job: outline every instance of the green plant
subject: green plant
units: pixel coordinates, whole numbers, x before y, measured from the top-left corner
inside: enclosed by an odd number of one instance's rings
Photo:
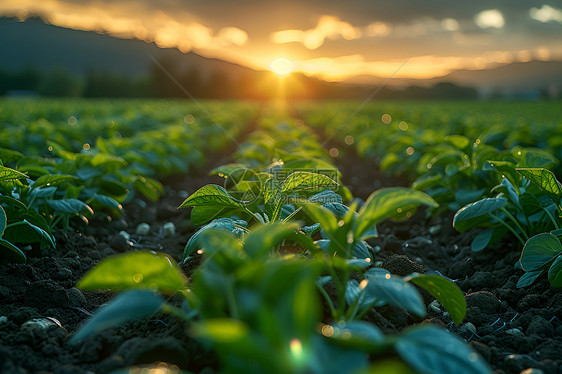
[[[297,227],[295,223],[276,222],[258,226],[242,240],[227,231],[207,230],[200,237],[205,260],[193,275],[190,287],[174,261],[167,256],[148,252],[137,252],[115,256],[102,261],[76,285],[85,290],[105,289],[126,290],[100,309],[70,340],[75,343],[103,330],[133,319],[145,318],[158,313],[170,313],[186,321],[189,325],[188,331],[192,336],[212,344],[221,360],[221,372],[272,373],[361,373],[376,370],[378,362],[369,362],[368,353],[385,353],[399,356],[415,371],[438,373],[489,373],[489,369],[481,358],[457,338],[437,327],[429,326],[408,330],[402,335],[386,337],[375,325],[361,321],[341,321],[328,324],[318,322],[320,307],[315,285],[320,269],[317,262],[291,256],[268,255],[271,248],[294,234]],[[156,293],[182,296],[184,300],[180,308]],[[405,364],[393,364],[403,369]]]
[[[325,239],[316,242],[325,253],[315,253],[316,260],[321,263],[326,274],[317,284],[329,307],[335,321],[359,319],[373,307],[388,304],[404,308],[421,317],[425,316],[425,307],[417,290],[407,282],[413,283],[429,291],[447,307],[455,323],[459,324],[464,317],[465,309],[464,297],[458,287],[441,277],[422,275],[415,275],[403,279],[392,275],[383,269],[375,268],[370,269],[363,274],[361,270],[370,266],[372,257],[364,240],[378,235],[374,226],[383,219],[409,217],[418,205],[436,206],[435,201],[426,194],[406,188],[389,188],[376,191],[367,200],[358,213],[354,213],[354,207],[349,208],[339,202],[331,202],[318,206],[313,202],[304,204],[305,211],[313,220],[320,223]],[[333,281],[337,292],[337,299],[335,303],[322,287],[327,281]],[[360,281],[351,278],[352,273],[359,272],[364,278]]]
[[[207,185],[196,191],[183,202],[180,207],[193,207],[191,215],[193,221],[204,222],[214,219],[190,238],[185,247],[183,258],[184,262],[197,248],[199,235],[203,232],[210,229],[220,229],[234,232],[241,236],[250,222],[268,223],[279,222],[286,222],[296,215],[301,208],[296,209],[292,203],[299,199],[325,188],[336,188],[338,183],[324,174],[297,171],[291,173],[282,181],[278,181],[272,174],[266,173],[255,174],[254,180],[246,181],[245,187],[247,196],[251,196],[251,200],[238,200],[222,187],[217,185]],[[236,215],[235,219],[228,218]]]
[[[562,244],[560,243],[559,236],[562,230],[557,230],[551,233],[542,233],[534,236],[527,241],[523,248],[520,259],[521,268],[526,272],[519,280],[517,284],[519,288],[527,286],[533,283],[542,274],[547,273],[549,281],[553,287],[562,287]]]
[[[523,246],[530,237],[538,233],[560,228],[559,222],[556,216],[560,216],[562,209],[560,205],[560,199],[562,195],[562,188],[553,173],[543,168],[516,168],[510,164],[491,161],[491,165],[505,176],[501,184],[491,190],[499,194],[495,197],[481,199],[462,208],[455,214],[453,225],[458,231],[463,232],[475,227],[482,227],[486,228],[476,236],[471,245],[472,251],[480,251],[510,232]]]
[[[20,244],[41,243],[42,247],[47,244],[55,246],[55,240],[52,234],[49,226],[43,216],[33,209],[29,209],[23,202],[16,198],[0,194],[0,258],[2,261],[19,262],[26,262],[26,255],[16,244]],[[15,170],[2,166],[0,160],[0,185],[15,185],[20,184],[19,180],[27,177],[26,175]]]

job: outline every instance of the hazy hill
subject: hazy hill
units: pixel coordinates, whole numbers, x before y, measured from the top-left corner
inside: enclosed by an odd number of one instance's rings
[[[77,74],[84,74],[91,68],[113,72],[129,76],[141,76],[147,74],[152,63],[149,54],[158,60],[181,60],[181,64],[187,67],[195,67],[202,71],[217,70],[234,74],[246,73],[253,70],[217,59],[206,58],[194,53],[184,54],[176,49],[166,48],[159,48],[156,44],[132,39],[121,39],[106,35],[91,32],[68,29],[46,24],[42,20],[34,18],[22,22],[9,18],[0,18],[0,36],[1,40],[0,68],[7,70],[15,70],[30,66],[42,70],[46,70],[56,67],[63,67]]]
[[[532,91],[541,91],[551,89],[562,91],[562,61],[531,61],[526,63],[518,62],[482,70],[458,70],[444,76],[430,79],[406,79],[400,78],[387,80],[383,77],[362,75],[347,79],[346,83],[356,84],[379,85],[385,81],[387,85],[400,87],[411,86],[420,86],[424,87],[431,86],[441,82],[451,82],[460,86],[476,88],[480,93],[512,93]]]
[[[496,91],[513,92],[517,92],[535,90],[543,90],[551,87],[555,88],[562,89],[562,62],[556,61],[532,61],[524,63],[519,62],[503,65],[495,68],[483,70],[458,70],[438,79],[441,81],[449,81],[460,85],[477,87],[480,91],[492,92]]]

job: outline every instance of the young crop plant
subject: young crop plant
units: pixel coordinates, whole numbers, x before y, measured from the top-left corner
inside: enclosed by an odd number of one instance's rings
[[[83,290],[110,290],[123,292],[97,311],[71,338],[71,343],[77,343],[98,332],[134,319],[146,318],[158,313],[168,313],[186,321],[188,334],[212,345],[221,363],[220,372],[273,373],[353,373],[376,372],[379,362],[368,359],[371,353],[384,353],[393,357],[394,365],[404,370],[433,373],[491,373],[485,362],[462,341],[440,328],[429,325],[411,329],[398,336],[385,336],[375,325],[357,320],[351,320],[328,323],[319,322],[321,305],[316,290],[316,282],[322,270],[321,263],[289,255],[278,255],[270,251],[283,241],[293,237],[298,225],[293,223],[275,222],[261,225],[241,239],[230,232],[222,230],[208,230],[202,233],[200,239],[204,260],[189,283],[173,260],[166,255],[149,252],[136,252],[114,256],[102,261],[76,285]],[[173,299],[172,294],[182,298],[181,306]],[[321,256],[322,250],[316,247],[315,252]]]
[[[47,223],[44,217],[35,210],[29,208],[22,201],[15,197],[4,195],[0,192],[0,261],[15,262],[26,262],[26,254],[15,244],[25,244],[40,243],[42,248],[47,245],[55,246],[55,240]],[[16,184],[19,184],[19,180],[27,178],[26,175],[16,170],[4,167],[0,160],[0,189]]]
[[[494,161],[489,161],[491,167],[503,176],[502,182],[491,190],[496,196],[483,198],[460,209],[455,215],[453,222],[455,229],[461,232],[477,227],[485,228],[475,238],[471,244],[472,251],[480,251],[509,233],[523,245],[532,235],[560,228],[560,218],[562,211],[560,204],[559,183],[553,173],[546,168],[516,167],[513,163]]]
[[[299,212],[301,208],[295,208],[294,203],[300,199],[304,199],[311,194],[326,188],[338,188],[338,182],[323,174],[310,172],[296,171],[290,173],[284,180],[280,181],[276,179],[274,174],[265,172],[261,173],[248,173],[252,178],[242,178],[237,185],[237,192],[243,192],[245,196],[252,197],[248,200],[240,200],[235,198],[223,187],[216,185],[207,185],[196,191],[183,202],[180,207],[193,207],[191,214],[193,223],[202,223],[212,221],[204,226],[189,239],[184,250],[183,261],[187,260],[199,245],[198,241],[199,237],[205,230],[218,229],[234,232],[239,238],[248,231],[247,227],[250,222],[268,224],[278,222],[287,222]]]
[[[441,143],[423,148],[417,169],[420,176],[412,183],[413,188],[427,193],[450,210],[455,211],[468,204],[476,201],[486,196],[491,186],[498,185],[506,173],[513,174],[515,168],[530,167],[550,167],[557,163],[556,159],[541,149],[516,147],[514,149],[501,151],[491,145],[484,143],[480,138],[472,142],[467,137],[459,135],[451,135],[444,138]],[[519,180],[510,180],[510,182],[516,184]]]
[[[363,274],[362,270],[370,267],[372,258],[365,240],[378,235],[375,226],[379,222],[388,218],[399,218],[408,217],[419,205],[436,206],[435,200],[425,194],[408,188],[388,188],[374,191],[357,214],[354,207],[349,208],[340,202],[323,203],[312,200],[303,205],[305,212],[316,222],[320,223],[322,239],[315,243],[322,251],[314,251],[316,261],[320,263],[326,275],[317,282],[318,287],[329,307],[334,321],[351,321],[359,319],[373,307],[388,304],[404,308],[421,317],[425,317],[425,307],[417,290],[410,283],[414,284],[425,289],[436,297],[449,311],[455,323],[459,325],[464,317],[466,307],[462,293],[459,288],[441,276],[415,274],[405,278],[399,278],[380,268],[371,268]],[[337,295],[335,303],[322,287],[330,281],[334,283]],[[351,277],[352,273],[360,273],[364,279],[359,281]]]
[[[562,185],[551,171],[541,168],[526,168],[517,170],[551,200],[550,209],[544,208],[545,212],[552,223],[554,230],[550,232],[542,232],[528,239],[524,245],[519,263],[525,272],[518,282],[516,287],[524,287],[530,285],[541,275],[547,273],[549,281],[553,287],[562,287],[562,245],[559,239],[562,233],[560,227],[560,223],[562,215]]]
[[[16,152],[9,152],[0,148],[0,154],[8,156],[25,174],[16,170],[1,166],[0,191],[0,202],[1,214],[6,225],[2,226],[1,256],[3,261],[26,261],[26,256],[17,245],[22,244],[26,246],[39,242],[41,250],[49,245],[55,247],[56,243],[52,232],[57,226],[70,231],[70,219],[77,216],[83,221],[88,222],[86,217],[94,213],[91,206],[109,209],[113,214],[120,214],[121,205],[116,199],[123,199],[128,195],[126,187],[115,181],[102,179],[102,168],[95,169],[86,165],[82,162],[89,157],[75,157],[58,163],[51,160],[30,158]]]

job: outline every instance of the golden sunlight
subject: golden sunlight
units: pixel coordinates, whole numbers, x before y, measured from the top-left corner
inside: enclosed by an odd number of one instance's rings
[[[270,67],[269,67],[272,72],[278,75],[283,76],[287,75],[292,72],[293,72],[294,68],[294,63],[291,61],[285,58],[279,58],[271,62]]]

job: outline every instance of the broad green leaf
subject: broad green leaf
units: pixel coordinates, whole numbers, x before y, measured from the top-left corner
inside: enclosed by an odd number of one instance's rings
[[[325,190],[308,198],[308,201],[318,203],[322,205],[329,203],[338,203],[343,204],[343,201],[341,196],[335,192],[331,190]]]
[[[109,290],[116,291],[137,288],[148,288],[162,292],[172,294],[178,291],[186,288],[187,280],[173,259],[167,255],[153,252],[139,251],[112,256],[107,258],[99,263],[91,270],[78,282],[77,287],[81,289],[89,291],[94,290]]]
[[[442,139],[460,149],[463,149],[469,146],[470,142],[470,141],[467,137],[460,135],[449,135]]]
[[[163,298],[148,290],[130,290],[117,296],[107,304],[101,307],[70,339],[70,343],[76,343],[86,338],[109,328],[118,326],[128,321],[140,319],[149,317],[160,311],[165,302]]]
[[[128,196],[129,191],[126,185],[116,180],[105,178],[99,182],[100,186],[100,190],[96,192],[105,195],[110,196],[120,201],[124,200]],[[133,184],[137,183],[138,178]]]
[[[6,228],[7,224],[7,216],[5,210],[0,205],[0,237],[2,237]]]
[[[562,287],[562,256],[558,256],[551,266],[548,272],[548,277],[550,282],[553,287]]]
[[[560,205],[560,200],[562,196],[562,186],[553,173],[547,169],[541,168],[517,168],[516,170],[550,196],[557,205]]]
[[[272,178],[266,181],[262,189],[262,192],[264,200],[264,211],[268,216],[271,220],[275,220],[279,213],[281,208],[281,185],[276,179]]]
[[[222,165],[217,167],[213,169],[209,172],[209,175],[217,175],[226,177],[230,175],[232,173],[241,169],[244,170],[249,170],[244,164],[238,163],[232,163],[230,164]]]
[[[0,166],[4,164],[9,164],[14,163],[25,157],[23,154],[14,150],[4,148],[0,148]]]
[[[359,310],[367,307],[373,304],[377,299],[373,297],[368,297],[360,286],[358,281],[354,279],[347,282],[345,294],[346,303],[350,306],[356,303]],[[384,305],[383,301],[380,305]]]
[[[516,171],[515,164],[509,161],[488,161],[492,169],[504,178],[505,178],[512,184],[514,188],[518,190],[518,187],[521,181],[521,175]],[[483,169],[486,170],[486,168]]]
[[[464,205],[475,201],[481,198],[485,191],[485,189],[474,190],[464,189],[460,189],[455,192],[455,200],[460,204]]]
[[[91,161],[92,166],[97,167],[102,166],[106,166],[111,165],[115,167],[124,167],[128,164],[123,158],[119,157],[109,154],[105,153],[97,152]]]
[[[153,201],[157,201],[164,189],[163,185],[159,182],[153,179],[140,176],[137,176],[136,180],[133,183],[133,188],[137,190],[147,198]]]
[[[526,217],[528,217],[542,209],[542,205],[535,195],[527,192],[525,192],[519,195],[519,203]]]
[[[94,194],[93,198],[100,204],[102,205],[113,209],[122,210],[122,206],[119,202],[112,198],[108,196],[99,194]]]
[[[490,221],[488,214],[491,213],[507,204],[507,199],[502,197],[496,198],[486,198],[467,205],[459,210],[455,215],[453,221],[453,225],[456,230],[460,232],[466,231],[481,224],[486,223]]]
[[[55,239],[44,217],[33,209],[26,213],[21,213],[16,216],[17,222],[7,227],[4,233],[4,239],[5,239],[12,243],[36,243],[41,241],[42,237],[54,247],[55,247]]]
[[[335,216],[332,212],[327,209],[314,204],[303,204],[303,207],[308,216],[312,218],[316,222],[320,223],[323,229],[329,232],[334,231],[338,226],[338,222]]]
[[[439,184],[442,180],[442,176],[440,175],[422,175],[422,176],[415,180],[412,185],[412,188],[419,191],[423,191],[428,189],[429,188]]]
[[[494,229],[492,228],[488,228],[478,233],[471,243],[471,249],[473,252],[477,252],[481,251],[487,247],[491,240],[493,233]]]
[[[46,231],[44,230],[40,227],[33,224],[25,219],[22,221],[34,230],[54,248],[56,248],[56,244],[54,236],[53,236]]]
[[[50,141],[48,144],[50,148],[56,157],[59,157],[66,160],[76,160],[76,154],[72,152],[67,151],[60,145],[54,142]]]
[[[245,338],[249,333],[249,327],[243,322],[235,319],[219,318],[212,319],[208,319],[198,323],[193,324],[191,328],[191,333],[196,337],[209,339],[214,342],[219,343],[231,343],[240,341]]]
[[[178,208],[201,206],[219,206],[230,207],[245,208],[245,203],[234,198],[222,187],[217,185],[209,184],[199,189],[187,198]]]
[[[323,208],[325,208],[333,213],[336,217],[341,218],[345,216],[349,211],[349,208],[345,205],[341,203],[335,202],[331,202],[333,203],[327,203],[322,205]],[[355,216],[357,216],[357,213],[354,213]]]
[[[383,219],[388,218],[398,212],[398,213],[419,205],[425,205],[435,207],[439,205],[430,196],[422,192],[407,188],[398,187],[394,188],[383,188],[371,194],[359,212],[354,232],[356,238],[362,237],[365,232],[374,226]]]
[[[89,167],[84,167],[77,170],[76,174],[79,178],[83,180],[87,180],[92,179],[99,176],[103,174],[104,173],[100,170],[95,168]]]
[[[213,220],[222,216],[228,216],[231,214],[226,214],[232,209],[228,207],[214,206],[195,206],[191,211],[190,216],[190,220],[194,225],[199,226],[206,224]]]
[[[390,358],[388,359],[378,358],[375,362],[370,363],[368,368],[357,372],[354,374],[373,374],[377,373],[392,374],[416,374],[416,372],[411,368],[403,361],[397,358]]]
[[[78,214],[87,210],[90,214],[94,213],[91,207],[82,201],[77,199],[62,199],[58,200],[46,200],[47,203],[54,211],[72,214]]]
[[[387,304],[403,308],[421,317],[426,316],[426,310],[421,297],[416,288],[400,278],[383,273],[377,273],[369,271],[365,273],[366,277],[366,281],[362,286],[367,297],[386,302]]]
[[[452,334],[438,327],[426,325],[420,328],[416,328],[412,329],[401,336],[395,346],[397,352],[409,365],[421,373],[444,374],[491,374],[492,372],[483,358],[470,348],[464,341]]]
[[[22,210],[23,211],[27,211],[27,207],[24,203],[19,200],[9,196],[4,196],[0,195],[0,204],[6,204],[6,205],[15,207]]]
[[[256,259],[263,255],[268,251],[272,249],[285,239],[286,239],[288,235],[298,229],[298,225],[295,223],[272,223],[268,224],[262,225],[255,229],[245,238],[244,251],[252,258]]]
[[[230,218],[218,218],[206,225],[201,228],[195,233],[191,236],[186,245],[183,252],[182,260],[184,260],[192,254],[196,250],[201,247],[201,243],[198,242],[203,232],[210,230],[220,230],[229,232],[233,233],[236,228],[237,222]]]
[[[526,242],[522,251],[520,262],[522,267],[526,271],[531,271],[536,270],[549,262],[562,253],[562,245],[557,237],[549,233],[542,233],[532,237]]]
[[[291,174],[284,180],[282,184],[281,193],[291,193],[299,191],[326,188],[335,188],[339,186],[338,182],[325,175],[316,173],[298,171]]]
[[[384,335],[378,327],[368,322],[355,320],[355,321],[341,322],[323,326],[321,330],[323,335],[343,346],[356,348],[369,351],[381,347],[384,341]]]
[[[43,216],[32,209],[28,213],[23,213],[16,215],[19,221],[7,227],[4,233],[4,238],[12,243],[33,243],[40,242],[42,237],[49,242],[55,248],[55,241],[49,226]]]
[[[463,293],[458,286],[445,278],[437,275],[418,275],[416,276],[407,277],[406,280],[424,289],[434,296],[436,300],[440,302],[450,314],[451,318],[458,327],[466,314],[466,302]]]
[[[32,188],[28,196],[32,199],[43,198],[48,197],[52,197],[57,190],[57,187],[52,186],[54,187],[42,187]]]
[[[18,247],[14,245],[10,242],[0,237],[0,260],[10,262],[26,263],[26,256]]]
[[[538,270],[537,270],[526,272],[521,276],[517,283],[516,287],[518,288],[522,288],[530,285],[541,275],[546,271],[544,269],[540,269]]]
[[[56,186],[67,182],[79,180],[80,179],[72,175],[56,174],[48,174],[50,175],[45,175],[38,178],[33,185],[33,188],[44,187]]]
[[[3,182],[12,180],[23,179],[28,178],[28,176],[18,171],[4,166],[0,166],[0,183]]]

